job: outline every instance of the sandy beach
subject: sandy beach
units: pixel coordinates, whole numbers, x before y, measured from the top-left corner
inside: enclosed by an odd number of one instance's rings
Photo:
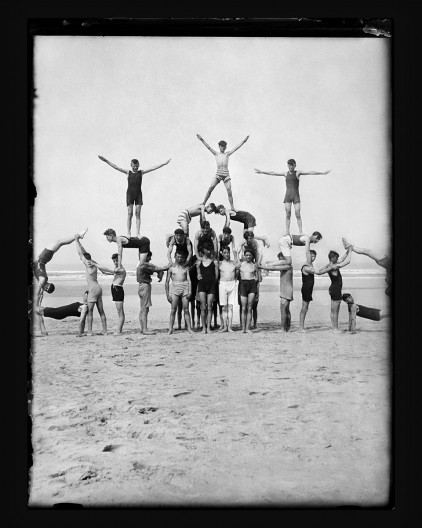
[[[137,284],[131,276],[125,285],[126,322],[123,336],[113,336],[118,317],[110,295],[110,279],[101,277],[109,334],[103,337],[98,312],[94,313],[94,336],[77,338],[78,318],[59,321],[44,319],[49,335],[32,341],[32,396],[29,407],[32,423],[33,464],[29,477],[29,506],[51,507],[59,503],[79,503],[85,507],[164,506],[338,506],[343,505],[382,506],[389,500],[390,472],[391,380],[390,319],[377,322],[357,318],[357,335],[346,332],[348,316],[345,303],[340,307],[340,333],[331,332],[328,278],[318,278],[307,318],[307,333],[298,332],[301,303],[300,278],[294,277],[294,300],[291,304],[292,330],[287,334],[280,332],[278,277],[270,276],[261,285],[257,332],[242,335],[236,314],[234,333],[188,334],[183,330],[167,336],[169,305],[164,294],[164,283],[154,281],[149,326],[157,335],[143,336],[139,333]],[[343,273],[343,291],[351,291],[357,303],[388,310],[383,275],[355,276]],[[56,292],[43,301],[46,306],[58,306],[79,300],[85,288],[84,280],[56,280]]]

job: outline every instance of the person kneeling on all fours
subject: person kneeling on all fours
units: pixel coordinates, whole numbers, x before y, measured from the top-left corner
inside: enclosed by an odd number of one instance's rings
[[[353,298],[350,293],[344,293],[342,296],[342,300],[345,301],[348,306],[349,316],[349,324],[348,329],[352,334],[356,334],[356,316],[375,321],[379,321],[385,318],[390,317],[390,314],[382,314],[380,309],[371,308],[361,305],[355,303]]]

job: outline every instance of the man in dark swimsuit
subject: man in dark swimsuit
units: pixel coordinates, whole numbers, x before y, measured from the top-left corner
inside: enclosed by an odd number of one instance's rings
[[[133,214],[133,206],[135,203],[136,232],[136,236],[140,239],[141,213],[141,208],[143,204],[142,193],[142,181],[143,175],[158,169],[166,165],[170,162],[170,159],[163,163],[149,169],[141,170],[139,168],[139,161],[136,159],[131,160],[131,170],[126,170],[121,168],[99,155],[99,159],[105,162],[115,169],[127,175],[128,185],[126,195],[126,201],[128,214],[127,219],[127,238],[131,238],[131,229]]]
[[[179,228],[174,231],[174,235],[168,239],[168,247],[167,256],[170,264],[173,265],[173,262],[171,258],[172,251],[175,246],[176,249],[176,253],[180,253],[184,255],[186,259],[185,264],[189,266],[192,258],[193,250],[191,241],[181,228]]]
[[[88,311],[87,301],[88,297],[88,290],[83,293],[83,303],[75,302],[68,305],[53,308],[51,307],[35,307],[35,311],[38,316],[50,318],[58,320],[62,320],[68,317],[80,317],[79,330],[79,335],[81,336],[84,330],[86,318]]]
[[[349,247],[346,253],[340,257],[338,253],[331,250],[328,255],[329,263],[323,268],[315,272],[314,274],[321,275],[327,272],[331,280],[331,284],[329,288],[329,292],[331,299],[331,310],[330,315],[333,331],[338,332],[338,317],[340,306],[342,299],[342,280],[341,273],[339,269],[349,264],[351,260],[351,247]]]
[[[385,281],[388,287],[385,290],[385,294],[391,298],[393,291],[393,280],[392,259],[387,255],[383,253],[379,253],[370,249],[355,246],[355,245],[350,244],[343,236],[342,241],[345,249],[352,248],[352,251],[358,254],[362,254],[367,256],[373,260],[381,267],[387,270]]]
[[[300,326],[299,331],[304,332],[305,330],[304,325],[307,312],[309,307],[309,303],[313,300],[312,296],[314,285],[314,275],[315,271],[312,265],[315,259],[317,254],[315,250],[310,250],[311,261],[304,264],[301,269],[302,281],[302,286],[301,290],[302,296],[302,306],[300,314]]]
[[[201,306],[201,311],[202,333],[211,333],[211,323],[213,312],[213,302],[215,297],[216,285],[218,278],[218,260],[211,260],[212,246],[210,243],[205,243],[202,248],[203,258],[199,260],[198,271],[198,284],[197,289]]]
[[[55,253],[64,245],[70,244],[75,241],[75,236],[74,235],[57,240],[46,247],[40,254],[37,259],[33,264],[33,273],[37,283],[35,290],[34,298],[36,307],[41,307],[44,291],[50,294],[54,292],[55,288],[54,284],[48,282],[48,277],[46,269],[46,264],[51,261]],[[39,334],[34,334],[43,336],[48,334],[45,328],[42,316],[37,317],[38,329]],[[79,233],[79,236],[82,240],[88,229],[88,227]],[[36,314],[38,312],[34,310]]]
[[[342,296],[342,300],[345,301],[348,306],[349,316],[349,324],[348,329],[352,334],[356,334],[356,316],[375,321],[379,321],[385,318],[389,318],[391,314],[385,314],[381,315],[381,309],[370,308],[362,305],[355,304],[353,297],[350,293],[344,293]]]
[[[237,251],[235,247],[235,240],[230,227],[224,227],[222,234],[220,234],[218,238],[219,254],[219,261],[223,260],[222,250],[226,247],[230,250],[230,245],[233,255],[233,260],[237,260]]]
[[[254,169],[257,174],[264,174],[276,176],[283,176],[286,180],[286,192],[284,200],[286,215],[286,232],[290,234],[291,206],[293,202],[300,236],[302,233],[301,205],[299,191],[299,179],[301,175],[327,175],[331,170],[325,172],[296,170],[296,161],[292,159],[287,160],[288,170],[289,171],[278,173],[271,171],[263,171],[258,169]]]
[[[150,250],[150,241],[147,237],[143,237],[139,238],[135,237],[117,236],[115,230],[108,228],[103,234],[105,235],[108,242],[116,242],[118,250],[117,252],[118,256],[118,263],[117,268],[121,267],[122,256],[122,252],[123,248],[134,248],[138,249],[139,260],[141,264],[146,261],[147,255]]]
[[[200,259],[203,245],[211,242],[215,258],[218,258],[218,244],[217,237],[215,231],[211,227],[209,221],[203,221],[201,227],[202,228],[195,233],[194,242],[194,250],[196,255],[198,259]]]

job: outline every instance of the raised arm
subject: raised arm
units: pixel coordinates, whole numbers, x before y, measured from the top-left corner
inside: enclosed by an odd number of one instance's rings
[[[118,260],[117,269],[120,269],[121,267],[122,256],[123,248],[121,237],[117,237],[116,241],[117,247]]]
[[[128,171],[119,167],[105,158],[99,155],[98,154],[98,158],[103,161],[109,165],[113,168],[125,174],[127,174]]]
[[[352,246],[349,246],[347,253],[346,253],[341,257],[339,259],[335,266],[333,267],[334,269],[339,268],[341,268],[349,264],[351,260],[352,252]]]
[[[202,224],[205,220],[205,206],[202,202],[200,205],[199,203],[200,211],[200,224],[202,227]]]
[[[255,168],[254,167],[254,171],[258,174],[263,174],[277,176],[281,176],[286,177],[286,173],[284,172],[279,173],[272,171],[263,171],[259,169]]]
[[[199,259],[198,251],[199,237],[200,231],[197,231],[195,234],[194,242],[194,246],[195,256],[196,254]]]
[[[237,259],[237,251],[235,247],[235,240],[234,236],[232,236],[231,247],[232,247],[233,259],[234,260],[236,261]]]
[[[227,152],[228,157],[229,156],[235,152],[237,150],[248,140],[249,136],[247,136],[242,142],[231,150]]]
[[[217,153],[199,134],[197,134],[197,138],[211,151],[215,156]]]
[[[186,239],[188,254],[186,261],[186,265],[188,266],[189,265],[193,255],[193,251],[192,244],[189,238]]]
[[[86,251],[81,244],[79,240],[79,235],[75,235],[75,239],[77,251],[80,258],[82,262],[86,265],[87,265],[87,261],[83,254],[87,252]]]
[[[224,227],[229,227],[230,225],[230,210],[229,212],[226,208],[225,212],[226,220],[225,218],[225,223]]]
[[[214,254],[215,258],[218,258],[218,244],[217,237],[215,233],[216,232],[214,232],[212,237],[214,250]]]
[[[168,164],[171,160],[172,159],[170,159],[165,162],[156,166],[153,167],[149,169],[143,170],[142,169],[142,174],[145,174],[158,169]]]
[[[171,260],[171,255],[175,242],[175,240],[173,236],[170,240],[167,253],[168,262],[169,262],[171,266],[173,263],[172,258]]]

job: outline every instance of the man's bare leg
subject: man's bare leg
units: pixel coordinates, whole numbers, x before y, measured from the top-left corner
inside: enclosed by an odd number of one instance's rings
[[[245,331],[248,333],[252,333],[250,328],[251,324],[252,316],[252,308],[254,301],[255,297],[255,293],[251,293],[249,294],[248,295],[247,306],[246,323],[245,327],[246,325]]]
[[[205,205],[215,187],[217,186],[220,180],[215,177],[214,177],[208,190],[203,201],[204,202],[200,202]]]
[[[341,301],[333,301],[332,299],[331,304],[331,311],[330,316],[332,324],[333,330],[333,331],[337,332],[339,331],[338,326],[338,317]]]
[[[102,297],[99,297],[96,304],[97,304],[97,309],[100,316],[102,325],[103,331],[102,330],[103,335],[107,335],[107,325],[106,316],[103,308],[103,304]]]
[[[214,295],[212,294],[207,294],[207,333],[211,333],[211,323],[213,315],[213,309]]]
[[[141,323],[141,333],[144,335],[155,335],[155,332],[148,330],[148,324],[147,326],[148,319],[149,307],[147,307],[142,310],[140,315]]]
[[[301,212],[301,203],[299,202],[295,203],[294,202],[295,216],[296,214],[297,223],[299,230],[299,235],[302,235],[303,233],[302,223]]]
[[[286,219],[286,228],[285,226],[286,233],[284,234],[290,234],[290,230],[291,214],[291,203],[287,203],[286,201],[285,205]]]
[[[94,302],[88,302],[87,325],[88,329],[87,334],[88,336],[92,336],[93,316],[93,310],[96,303]]]
[[[230,205],[231,210],[236,211],[235,207],[234,207],[232,191],[231,187],[231,183],[230,179],[226,179],[224,182],[224,184],[226,188]]]
[[[302,308],[300,314],[300,325],[299,330],[300,332],[304,332],[306,331],[304,326],[305,322],[305,320],[309,305],[309,302],[305,301],[302,301]]]
[[[224,332],[228,331],[227,318],[228,320],[228,305],[224,305],[220,308],[222,308],[222,322],[219,332]]]
[[[75,237],[73,234],[72,236],[59,239],[54,242],[46,247],[46,249],[48,249],[54,252],[56,252],[61,246],[70,244],[75,241]],[[82,239],[88,230],[88,228],[86,228],[79,233],[78,233],[80,238]]]
[[[185,320],[185,321],[187,325],[187,329],[189,334],[193,334],[191,323],[191,321],[189,311],[189,302],[187,298],[188,297],[182,297],[182,302]]]
[[[232,326],[233,322],[233,305],[229,304],[228,307],[228,324],[227,328],[228,332],[233,332]]]
[[[173,333],[173,329],[177,310],[179,305],[180,297],[176,295],[172,294],[172,299],[170,315],[169,322],[169,328],[168,335],[174,334]]]
[[[141,211],[142,205],[135,205],[135,210],[136,230],[136,234],[137,238],[141,238],[140,232],[141,224]]]
[[[367,248],[358,247],[349,243],[343,236],[342,241],[345,248],[346,250],[350,246],[352,246],[352,251],[358,254],[362,254],[367,256],[373,260],[375,261],[380,260],[387,255],[377,252]]]
[[[125,321],[125,317],[124,308],[123,302],[115,302],[116,308],[118,315],[118,319],[119,319],[116,332],[115,331],[114,335],[121,335],[122,333],[122,329]]]
[[[131,204],[127,206],[127,237],[130,238],[131,236],[131,229],[133,214],[133,204]]]

